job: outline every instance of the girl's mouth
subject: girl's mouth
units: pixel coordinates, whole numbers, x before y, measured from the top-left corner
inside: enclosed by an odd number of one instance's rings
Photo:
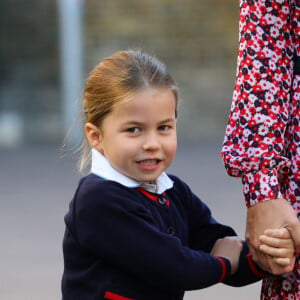
[[[147,159],[149,160],[144,160],[140,162],[140,164],[145,165],[154,165],[158,163],[160,161],[156,159]]]
[[[139,161],[138,164],[139,167],[144,170],[154,170],[159,167],[161,160],[157,159],[144,159],[146,160]]]

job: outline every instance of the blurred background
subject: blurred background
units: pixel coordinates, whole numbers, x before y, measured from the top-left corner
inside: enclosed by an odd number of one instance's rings
[[[76,147],[81,137],[78,117],[83,84],[91,68],[103,58],[116,51],[132,48],[140,48],[164,61],[179,85],[180,102],[178,121],[179,148],[177,157],[170,171],[180,175],[212,209],[217,219],[234,227],[240,235],[244,237],[245,209],[239,180],[230,178],[225,171],[220,158],[220,151],[233,93],[238,37],[238,0],[142,0],[101,0],[62,0],[50,1],[0,0],[0,211],[1,244],[0,299],[60,299],[60,280],[63,267],[61,244],[64,227],[63,219],[80,176],[75,169],[76,162],[72,151],[63,151],[64,138],[68,135],[68,149]],[[185,299],[258,299],[260,284],[256,284],[237,289],[219,285],[201,291],[187,292]]]

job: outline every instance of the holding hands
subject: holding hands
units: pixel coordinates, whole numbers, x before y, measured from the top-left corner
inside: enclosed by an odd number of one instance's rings
[[[254,261],[263,269],[268,272],[275,275],[280,275],[294,271],[295,259],[295,253],[300,252],[300,222],[295,211],[289,203],[284,199],[276,199],[258,203],[248,208],[247,215],[246,238],[248,244]],[[210,254],[224,257],[230,260],[232,268],[232,274],[234,274],[238,268],[239,256],[242,246],[242,240],[236,237],[228,237],[217,240]]]
[[[264,234],[260,235],[259,240],[261,244],[259,248],[262,254],[266,256],[268,260],[280,270],[276,275],[279,275],[290,272],[292,271],[295,263],[295,250],[294,243],[289,231],[285,228],[281,228],[279,229],[269,229],[265,230]],[[239,258],[242,248],[242,244],[243,240],[240,238],[235,236],[231,237],[228,236],[217,240],[214,245],[210,253],[215,256],[219,256],[227,258],[231,264],[231,274],[233,274],[237,271],[239,262]],[[257,256],[254,256],[253,260],[259,264],[259,261],[256,260]]]
[[[292,271],[295,263],[295,249],[293,241],[289,231],[285,228],[281,228],[279,229],[269,229],[265,230],[264,234],[259,237],[261,244],[259,250],[266,255],[267,255],[269,260],[274,264],[278,266],[277,270],[282,270],[277,273],[273,275],[280,275],[284,273]]]
[[[246,238],[254,261],[260,265],[263,269],[275,275],[279,275],[293,271],[295,262],[295,252],[300,252],[300,222],[295,211],[289,203],[284,199],[275,199],[258,203],[248,208],[247,215]]]

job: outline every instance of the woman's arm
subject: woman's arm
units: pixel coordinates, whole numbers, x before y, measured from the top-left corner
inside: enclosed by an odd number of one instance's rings
[[[282,196],[278,182],[278,177],[287,174],[290,163],[288,158],[284,156],[284,136],[289,118],[290,88],[293,75],[293,61],[294,49],[291,19],[292,4],[289,0],[279,1],[272,1],[260,0],[256,1],[240,0],[239,46],[236,77],[234,94],[222,152],[222,156],[228,173],[233,176],[242,177],[243,183],[243,189],[247,206],[269,199],[281,198]]]
[[[260,243],[257,237],[268,228],[278,228],[284,225],[297,223],[292,207],[283,199],[278,179],[287,175],[290,167],[290,161],[284,154],[284,139],[290,137],[286,126],[289,120],[290,102],[290,89],[293,76],[293,63],[294,49],[292,16],[293,0],[274,1],[260,0],[256,1],[240,0],[239,47],[235,88],[231,109],[222,152],[223,160],[228,173],[233,176],[242,177],[243,187],[246,204],[249,208],[247,214],[247,226],[246,237],[254,257],[267,270],[271,272],[276,266],[263,254],[259,250]],[[273,214],[263,214],[273,208]],[[299,238],[295,237],[294,243],[299,245]],[[271,199],[281,199],[279,200],[265,201]],[[275,270],[278,274],[281,270]]]

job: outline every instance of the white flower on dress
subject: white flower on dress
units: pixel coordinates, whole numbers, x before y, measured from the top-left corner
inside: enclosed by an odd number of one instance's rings
[[[273,16],[275,15],[270,14],[266,14],[265,16],[266,22],[267,20],[268,25],[274,24],[276,23],[277,17]]]
[[[253,119],[257,122],[255,123],[261,123],[265,121],[265,117],[264,116],[260,114],[256,114]]]
[[[251,133],[252,132],[248,129],[244,129],[243,134],[247,139],[248,137]]]
[[[299,186],[293,181],[291,181],[290,184],[290,188],[294,190]]]
[[[259,130],[258,131],[259,135],[263,135],[267,134],[268,130],[268,126],[264,125],[266,124],[266,121],[264,121],[264,124],[260,125]]]
[[[263,64],[259,61],[257,60],[256,59],[253,63],[254,68],[259,69],[262,65]]]
[[[271,30],[271,33],[272,37],[276,39],[279,35],[279,33],[278,29],[273,27]]]
[[[272,71],[276,70],[276,63],[274,61],[270,60],[269,65],[269,66]]]
[[[285,14],[289,14],[289,8],[287,6],[283,6],[282,8],[282,12]]]
[[[285,47],[285,43],[279,40],[276,41],[276,46],[281,49],[283,49]]]
[[[274,76],[275,81],[276,81],[280,82],[281,80],[281,75],[277,73],[275,73]]]
[[[260,27],[257,27],[257,30],[256,30],[259,36],[262,36],[264,34],[264,30]]]
[[[269,49],[265,48],[264,54],[265,52],[266,57],[270,58],[272,55],[273,53],[274,52]]]
[[[272,85],[269,81],[263,80],[261,80],[260,83],[263,89],[266,90],[270,89]]]
[[[273,103],[274,101],[274,94],[269,92],[266,92],[265,96],[265,100],[269,103]]]

